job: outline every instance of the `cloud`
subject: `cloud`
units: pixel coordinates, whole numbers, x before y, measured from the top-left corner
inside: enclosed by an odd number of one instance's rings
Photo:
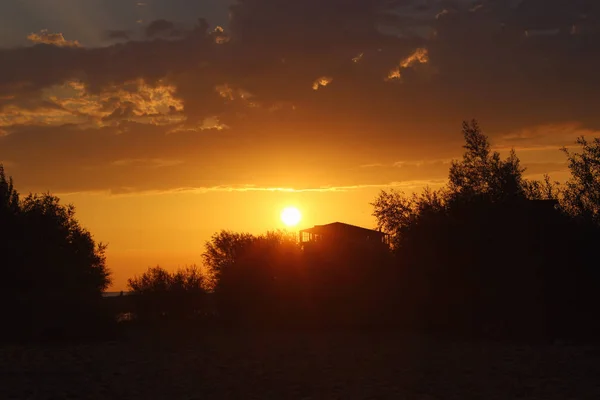
[[[271,0],[237,0],[231,9],[231,20],[226,29],[210,26],[204,19],[191,24],[145,12],[167,2],[156,1],[144,9],[144,19],[161,18],[140,29],[141,35],[113,30],[111,44],[96,48],[60,45],[0,48],[0,130],[0,157],[19,163],[24,185],[32,189],[97,190],[128,188],[135,191],[166,190],[182,187],[214,187],[233,182],[259,182],[260,187],[288,187],[294,181],[308,187],[337,186],[405,180],[445,178],[448,165],[432,163],[417,165],[420,160],[442,160],[460,156],[462,141],[460,125],[463,119],[478,118],[498,148],[536,149],[561,147],[582,132],[591,135],[600,130],[600,96],[592,89],[600,86],[599,9],[594,2],[537,1],[533,2],[471,1],[440,2],[369,0],[310,0],[278,3]],[[135,164],[115,165],[118,160],[182,160],[182,164],[154,168],[151,175]],[[525,30],[558,29],[559,35],[526,37]],[[69,176],[69,182],[56,182],[55,176]],[[571,35],[572,24],[584,27]],[[382,167],[357,168],[375,162]],[[452,12],[435,19],[444,8]],[[392,166],[397,160],[403,160],[402,168]],[[54,42],[69,42],[59,35]]]
[[[366,164],[360,165],[360,168],[377,168],[384,167],[384,164],[380,163],[369,163],[371,164]]]
[[[476,4],[471,8],[468,10],[471,12],[477,12],[485,8],[485,7],[484,3],[479,3],[481,4]]]
[[[213,30],[212,35],[216,44],[225,44],[229,42],[231,38],[226,34],[224,30],[221,26],[218,26]]]
[[[154,168],[158,168],[174,166],[184,164],[184,160],[176,160],[154,159],[124,159],[113,161],[111,164],[115,166],[122,167],[135,167]]]
[[[443,9],[443,10],[436,14],[435,18],[438,19],[442,18],[452,13],[451,12],[451,11],[447,9]]]
[[[176,87],[158,82],[154,85],[148,85],[142,80],[126,82],[118,86],[108,87],[98,94],[90,93],[82,82],[75,80],[71,80],[62,85],[55,85],[42,90],[38,100],[31,102],[7,101],[4,106],[0,108],[0,127],[13,128],[23,125],[50,126],[58,126],[68,124],[80,125],[84,127],[93,126],[99,127],[127,121],[158,125],[169,125],[183,122],[186,118],[182,115],[183,105],[181,101],[175,97]]]
[[[153,21],[146,27],[145,32],[146,36],[149,38],[155,37],[160,35],[173,36],[177,36],[179,32],[175,29],[175,25],[173,22],[162,19]]]
[[[108,39],[128,40],[132,37],[132,32],[128,30],[107,30],[105,34]]]
[[[453,160],[451,157],[447,159],[435,160],[429,160],[407,161],[397,161],[393,163],[393,166],[399,168],[407,168],[416,167],[418,168],[426,166],[431,166],[438,165],[449,166]]]
[[[575,145],[577,138],[581,136],[588,137],[600,137],[600,130],[587,128],[580,123],[576,122],[567,122],[559,124],[550,124],[523,128],[502,135],[499,139],[494,147],[501,149],[515,148],[516,150],[527,151],[557,150],[563,147]]]
[[[195,125],[183,124],[176,126],[168,131],[166,132],[169,134],[174,134],[184,132],[197,132],[207,130],[212,130],[221,131],[230,128],[226,125],[221,123],[217,117],[213,117],[211,118],[207,118]]]
[[[409,68],[419,64],[425,64],[429,62],[429,54],[427,48],[417,48],[415,52],[410,55],[400,62],[400,65],[396,68],[389,72],[387,79],[390,80],[396,80],[402,78],[402,71]]]
[[[329,85],[333,80],[333,79],[334,78],[330,77],[323,76],[314,81],[312,86],[313,90],[317,90],[321,87],[325,87]]]
[[[42,105],[34,109],[25,109],[13,106],[4,107],[2,112],[0,114],[0,127],[5,129],[7,133],[9,128],[19,125],[35,125],[58,126],[76,122],[73,115],[66,110],[60,109],[50,104],[46,106]]]
[[[260,187],[252,184],[228,186],[220,186],[209,188],[179,189],[178,191],[190,191],[204,193],[212,191],[224,191],[228,192],[237,191],[245,192],[252,191],[283,192],[297,193],[310,192],[342,192],[353,191],[371,188],[398,188],[407,190],[429,186],[440,186],[444,184],[445,180],[413,180],[409,181],[399,181],[378,183],[338,186],[307,187],[305,188],[281,187]]]
[[[32,33],[27,36],[28,40],[36,44],[45,44],[52,45],[60,47],[81,47],[80,43],[76,40],[66,40],[62,33],[50,33],[46,28],[38,33]]]
[[[130,196],[172,194],[201,194],[221,192],[229,193],[236,192],[306,193],[325,193],[350,192],[368,189],[395,189],[405,191],[414,191],[419,190],[425,187],[438,188],[446,184],[445,180],[412,180],[414,181],[388,182],[370,184],[339,186],[307,187],[300,188],[288,187],[263,187],[252,184],[226,185],[207,187],[183,187],[166,190],[151,190],[139,191],[132,188],[125,187],[108,191],[72,192],[64,192],[58,194],[60,195],[68,195],[85,193],[100,194],[107,194],[113,196]]]

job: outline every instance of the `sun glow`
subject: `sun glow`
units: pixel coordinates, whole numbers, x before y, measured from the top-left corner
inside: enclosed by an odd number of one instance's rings
[[[286,207],[281,213],[281,219],[284,224],[289,227],[292,227],[298,225],[302,217],[300,212],[297,208],[293,207]]]

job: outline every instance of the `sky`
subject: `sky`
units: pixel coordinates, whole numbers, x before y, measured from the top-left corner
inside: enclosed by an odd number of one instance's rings
[[[96,240],[108,243],[108,265],[114,273],[113,291],[125,289],[127,278],[157,264],[170,269],[200,262],[205,241],[221,229],[259,233],[284,227],[278,215],[285,206],[296,206],[304,216],[298,228],[338,221],[374,228],[371,203],[380,190],[396,189],[408,192],[444,185],[451,160],[462,156],[461,121],[476,118],[496,149],[504,153],[514,147],[532,180],[547,173],[557,181],[569,177],[560,147],[572,145],[578,136],[599,137],[600,3],[594,0],[302,0],[143,0],[20,0],[0,3],[0,160],[22,194],[49,191],[77,207],[78,220],[93,233]]]

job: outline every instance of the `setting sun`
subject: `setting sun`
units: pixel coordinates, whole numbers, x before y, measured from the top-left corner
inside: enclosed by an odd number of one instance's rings
[[[295,226],[300,222],[301,218],[302,217],[300,212],[297,208],[293,207],[287,207],[282,211],[281,215],[281,219],[284,224],[289,227]]]

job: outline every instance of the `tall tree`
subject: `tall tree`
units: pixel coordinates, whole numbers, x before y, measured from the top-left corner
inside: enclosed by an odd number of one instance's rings
[[[110,273],[107,267],[105,254],[106,246],[102,243],[96,243],[91,233],[81,226],[75,215],[75,206],[61,204],[59,198],[48,194],[36,195],[28,195],[21,203],[21,223],[26,233],[23,244],[28,250],[23,260],[23,268],[32,269],[30,277],[38,286],[54,288],[95,296],[100,295],[110,284]]]
[[[83,319],[94,318],[102,293],[110,283],[110,272],[106,266],[105,245],[94,240],[90,232],[81,226],[75,215],[75,208],[71,205],[63,205],[58,198],[49,194],[30,195],[21,200],[13,186],[12,179],[7,179],[4,170],[0,168],[0,277],[0,289],[4,320],[11,327],[2,333],[23,336],[43,333],[50,329],[66,331],[72,330],[73,326],[82,327]]]
[[[520,166],[520,161],[513,149],[506,160],[501,160],[499,152],[492,152],[488,138],[482,132],[477,122],[474,120],[470,123],[464,121],[462,130],[465,140],[465,152],[461,161],[453,161],[450,169],[448,186],[450,198],[455,201],[467,201],[483,197],[489,200],[494,201],[525,197],[523,173],[525,169]]]
[[[8,178],[6,177],[4,168],[2,164],[0,164],[0,218],[5,217],[9,214],[17,214],[19,207],[19,196],[18,192],[14,188],[13,181],[12,177]]]

